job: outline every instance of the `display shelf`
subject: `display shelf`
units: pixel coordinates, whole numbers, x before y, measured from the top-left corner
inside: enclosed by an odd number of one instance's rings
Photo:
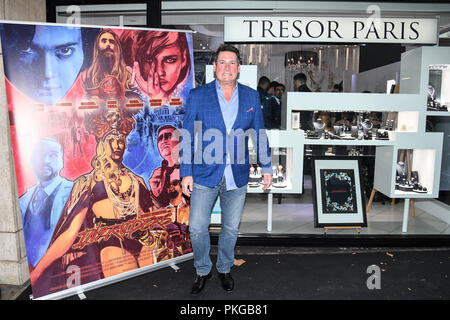
[[[426,116],[432,116],[445,117],[450,116],[450,111],[427,111],[426,114]]]
[[[394,195],[393,193],[393,198],[428,198],[432,197],[432,193],[430,192],[428,192],[424,194],[413,192],[408,192],[399,190],[395,190]]]
[[[275,149],[281,149],[285,150],[285,158],[283,162],[283,166],[285,171],[285,179],[288,185],[284,188],[280,188],[272,187],[266,190],[262,190],[262,186],[258,187],[248,187],[247,192],[252,193],[303,193],[303,174],[304,136],[302,132],[293,130],[289,131],[281,130],[266,130],[267,135],[271,149],[272,157],[272,164],[277,165],[279,164],[275,157],[281,155],[277,152],[274,152]],[[249,149],[254,149],[253,141],[250,138],[249,143]],[[250,153],[250,157],[253,158],[252,153]]]
[[[322,139],[324,138],[318,139],[308,139],[306,137],[304,143],[307,145],[331,145],[329,146],[337,145],[341,145],[364,146],[380,146],[391,145],[395,144],[395,141],[391,139],[389,140],[363,140],[353,139],[355,140],[347,139]]]
[[[410,199],[418,198],[422,199],[438,197],[442,157],[443,133],[426,132],[426,116],[448,116],[450,112],[436,111],[427,111],[427,89],[429,74],[429,66],[435,64],[450,64],[450,48],[434,47],[423,47],[407,51],[401,55],[400,94],[356,93],[322,93],[288,92],[286,99],[282,100],[282,121],[281,128],[286,130],[268,130],[270,147],[292,148],[292,173],[291,178],[292,188],[271,188],[265,191],[268,195],[267,231],[271,231],[272,215],[272,193],[301,193],[303,182],[303,158],[305,145],[352,146],[376,146],[373,188],[391,198],[404,198],[405,202],[402,231],[407,232],[408,214]],[[394,129],[389,131],[389,140],[311,139],[306,138],[303,130],[293,128],[292,121],[293,112],[300,111],[351,112],[384,112],[394,116]],[[427,193],[407,192],[395,189],[396,168],[399,150],[411,150],[413,157],[413,170],[419,172],[421,184],[427,188]],[[263,192],[261,188],[248,188],[249,193]],[[442,78],[450,85],[450,73]],[[448,97],[443,99],[450,100],[450,91]]]
[[[397,135],[397,142],[391,146],[387,146],[377,147],[375,161],[374,188],[380,192],[391,198],[437,198],[439,193],[439,188],[441,165],[443,137],[443,133],[433,133],[419,134],[403,133]],[[397,164],[399,161],[399,151],[410,150],[411,157],[411,171],[417,171],[419,175],[419,182],[426,187],[428,192],[424,194],[413,192],[406,192],[399,190],[395,190],[395,184]]]
[[[317,110],[324,111],[368,111],[386,112],[399,111],[420,111],[423,106],[424,97],[418,94],[389,94],[367,93],[336,93],[328,92],[324,93],[316,92],[312,93],[302,92],[287,92],[287,111],[299,111],[308,110],[313,111]]]
[[[266,192],[277,193],[291,193],[293,186],[292,182],[287,182],[286,185],[286,187],[282,188],[272,186],[267,189],[268,191]],[[262,193],[266,191],[262,190],[262,185],[261,185],[257,187],[252,187],[248,186],[247,188],[247,192],[250,193]]]

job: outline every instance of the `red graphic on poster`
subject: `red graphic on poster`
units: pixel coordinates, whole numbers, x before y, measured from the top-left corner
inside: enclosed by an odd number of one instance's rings
[[[178,156],[178,141],[173,139],[175,130],[181,128],[186,98],[194,83],[191,33],[169,31],[74,27],[47,24],[43,25],[2,23],[0,27],[5,73],[6,88],[17,183],[33,294],[36,298],[154,264],[192,252],[189,235],[189,201],[181,192]]]

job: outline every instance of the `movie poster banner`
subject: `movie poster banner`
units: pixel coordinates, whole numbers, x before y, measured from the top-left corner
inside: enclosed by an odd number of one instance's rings
[[[190,89],[194,87],[192,33],[165,30],[89,27],[50,24],[8,23],[4,21],[0,27],[10,125],[20,206],[33,295],[37,298],[56,293],[75,285],[83,285],[170,260],[192,252],[188,228],[189,200],[182,195],[179,172],[177,129],[181,129],[185,102]]]

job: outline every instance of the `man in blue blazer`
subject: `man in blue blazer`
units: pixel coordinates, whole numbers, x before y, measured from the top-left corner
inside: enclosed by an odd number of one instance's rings
[[[197,274],[191,291],[192,295],[201,292],[207,279],[211,277],[212,262],[209,255],[210,251],[209,227],[211,211],[218,196],[220,196],[222,226],[218,246],[218,257],[216,266],[222,286],[227,291],[233,290],[235,284],[229,272],[234,263],[234,250],[249,178],[249,164],[248,139],[252,138],[258,154],[258,162],[264,173],[264,190],[270,187],[272,180],[271,159],[258,92],[236,81],[240,70],[240,60],[239,51],[231,45],[223,44],[217,50],[213,66],[216,77],[215,81],[191,90],[187,101],[180,146],[180,172],[183,193],[191,197],[191,208],[189,220],[190,235],[194,256],[194,264]]]

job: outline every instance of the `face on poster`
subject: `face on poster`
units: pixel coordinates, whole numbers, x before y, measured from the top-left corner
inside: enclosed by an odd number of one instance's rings
[[[180,186],[177,129],[181,128],[187,95],[194,84],[192,39],[191,33],[157,30],[77,27],[46,24],[41,25],[0,23],[0,30],[3,52],[6,87],[16,174],[33,295],[36,298],[174,258],[192,252],[188,230],[189,200],[183,196]]]

